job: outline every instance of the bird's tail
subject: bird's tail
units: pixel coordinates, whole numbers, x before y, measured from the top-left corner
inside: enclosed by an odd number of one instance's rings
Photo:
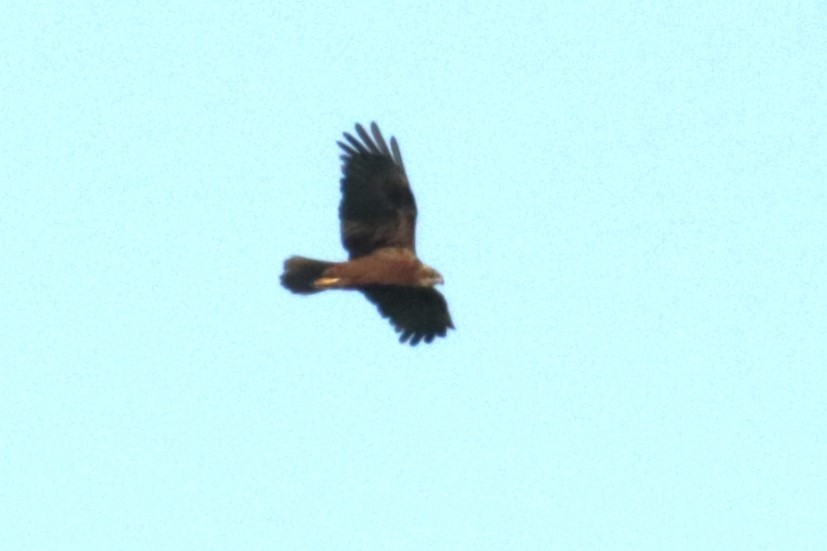
[[[282,285],[293,293],[304,294],[310,294],[324,290],[314,286],[314,282],[321,277],[324,271],[333,265],[333,263],[296,256],[292,256],[284,262],[284,271],[281,277],[281,281]]]

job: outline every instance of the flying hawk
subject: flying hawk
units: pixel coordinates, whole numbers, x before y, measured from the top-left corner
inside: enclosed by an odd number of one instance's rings
[[[285,260],[281,284],[294,293],[309,294],[332,289],[357,290],[364,294],[392,324],[397,332],[401,333],[400,341],[415,345],[422,341],[429,343],[437,336],[444,337],[448,329],[454,327],[444,297],[433,287],[444,282],[439,272],[419,260],[415,251],[415,230],[417,210],[396,139],[391,137],[389,148],[376,123],[372,123],[370,135],[359,123],[355,127],[358,138],[344,132],[345,142],[337,142],[343,151],[341,188],[342,197],[339,209],[342,244],[349,254],[347,262],[329,262],[294,256]]]

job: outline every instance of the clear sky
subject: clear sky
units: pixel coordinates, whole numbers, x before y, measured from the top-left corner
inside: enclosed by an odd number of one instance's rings
[[[7,2],[0,20],[0,549],[814,549],[827,547],[827,15],[824,2],[355,2],[207,3]],[[419,207],[418,253],[441,271],[456,330],[432,345],[400,346],[390,325],[357,293],[292,296],[277,284],[283,258],[293,254],[342,259],[337,220],[340,133],[374,120],[399,141]]]

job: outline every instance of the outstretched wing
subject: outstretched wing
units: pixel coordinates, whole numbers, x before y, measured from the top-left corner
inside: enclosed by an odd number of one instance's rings
[[[454,327],[448,310],[446,301],[440,292],[430,287],[371,286],[361,290],[369,300],[377,306],[381,315],[389,319],[397,332],[401,333],[400,342],[410,341],[410,345],[415,345],[423,340],[428,344],[437,336],[444,337],[448,329]]]
[[[396,139],[392,137],[389,148],[376,123],[372,123],[370,135],[359,123],[355,127],[358,138],[344,132],[345,142],[337,142],[344,152],[341,183],[342,197],[340,205],[341,234],[342,242],[351,259],[367,255],[378,248],[389,247],[415,248],[416,204],[406,176],[400,151]]]

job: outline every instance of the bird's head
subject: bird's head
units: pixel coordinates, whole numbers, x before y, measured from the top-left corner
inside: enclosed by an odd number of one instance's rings
[[[438,284],[444,284],[444,280],[441,274],[433,268],[427,265],[423,264],[419,270],[418,281],[419,286],[426,287],[432,287]]]

